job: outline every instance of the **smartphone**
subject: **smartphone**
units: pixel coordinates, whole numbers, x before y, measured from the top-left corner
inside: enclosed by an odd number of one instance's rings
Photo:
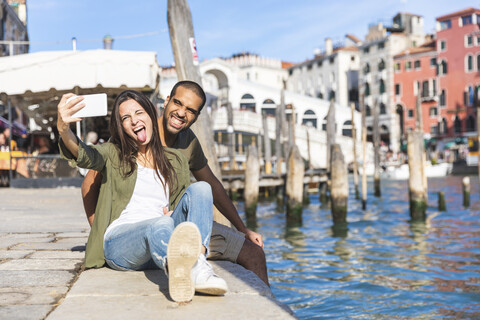
[[[106,93],[101,93],[99,94],[81,95],[85,98],[80,103],[85,103],[85,107],[78,111],[71,116],[81,118],[90,117],[107,116],[107,97]],[[71,100],[76,98],[78,96],[73,96],[67,100],[67,104]]]

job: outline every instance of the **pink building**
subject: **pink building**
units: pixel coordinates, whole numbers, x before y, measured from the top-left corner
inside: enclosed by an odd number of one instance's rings
[[[400,129],[402,140],[405,141],[406,137],[406,132],[415,129],[417,116],[416,111],[417,95],[420,94],[423,125],[423,129],[425,133],[429,134],[433,137],[437,137],[440,133],[442,127],[437,98],[437,81],[436,68],[437,66],[435,41],[430,41],[421,46],[408,49],[394,56],[394,86],[396,111],[399,116]]]
[[[474,89],[480,85],[480,9],[469,8],[446,15],[437,18],[437,30],[436,39],[437,47],[439,114],[445,126],[440,133],[448,137],[458,137],[472,135],[476,130],[476,111],[474,107]]]

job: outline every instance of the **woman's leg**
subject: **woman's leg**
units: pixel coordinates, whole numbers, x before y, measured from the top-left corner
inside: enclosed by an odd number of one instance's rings
[[[104,243],[104,254],[108,265],[114,269],[119,270],[142,270],[156,268],[165,269],[165,259],[167,251],[167,245],[174,228],[174,222],[172,218],[166,216],[147,220],[131,224],[127,224],[119,226],[110,232]]]
[[[172,214],[172,217],[174,221],[175,227],[181,223],[187,221],[193,222],[199,228],[203,246],[208,249],[211,234],[213,217],[213,200],[211,188],[209,184],[205,182],[196,182],[189,186],[186,190]]]
[[[207,251],[211,234],[213,217],[213,200],[211,188],[209,184],[205,182],[198,182],[189,186],[180,200],[172,215],[176,226],[183,222],[188,221],[194,223],[198,228],[200,232],[203,245]],[[213,295],[222,295],[226,293],[228,289],[226,282],[215,274],[212,267],[206,260],[205,254],[200,254],[196,263],[193,267],[191,273],[193,278],[195,291]]]

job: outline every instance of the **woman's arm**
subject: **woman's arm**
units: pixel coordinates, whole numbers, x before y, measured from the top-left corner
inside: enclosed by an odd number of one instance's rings
[[[78,142],[76,137],[70,128],[70,124],[76,122],[81,121],[81,118],[72,117],[73,114],[82,109],[86,105],[83,103],[79,103],[85,98],[81,97],[78,97],[71,100],[67,103],[66,102],[70,97],[75,96],[73,93],[68,93],[63,95],[58,105],[57,128],[62,139],[67,149],[78,159]]]

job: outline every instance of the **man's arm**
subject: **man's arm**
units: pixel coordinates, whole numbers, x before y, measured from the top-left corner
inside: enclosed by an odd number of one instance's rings
[[[92,226],[95,214],[95,211],[98,200],[99,192],[101,184],[102,178],[102,174],[94,170],[89,170],[84,179],[81,188],[83,203],[87,218],[90,226]]]
[[[247,239],[260,246],[263,248],[263,241],[261,235],[247,228],[244,224],[231,200],[228,196],[222,184],[213,173],[208,165],[206,165],[201,169],[191,172],[198,181],[204,181],[210,184],[212,189],[214,204],[221,213],[236,227],[238,231],[245,233]]]

